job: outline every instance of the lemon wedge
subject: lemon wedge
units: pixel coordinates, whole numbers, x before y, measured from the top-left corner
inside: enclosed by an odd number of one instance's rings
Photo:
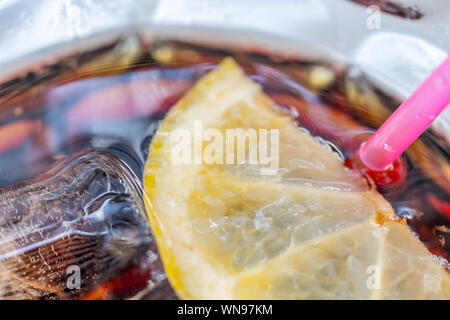
[[[169,280],[179,296],[188,299],[450,299],[450,278],[448,270],[432,256],[409,228],[395,217],[392,207],[377,191],[370,188],[362,177],[345,167],[341,158],[328,147],[305,131],[298,128],[292,117],[275,104],[262,90],[260,86],[248,78],[233,59],[227,58],[217,68],[206,75],[170,110],[153,139],[144,171],[144,195],[151,224]],[[229,129],[278,129],[278,139],[268,143],[270,147],[277,145],[278,169],[270,174],[262,174],[263,164],[247,161],[234,163],[175,163],[172,159],[174,144],[171,134],[180,128],[191,133],[200,120],[203,129],[212,128],[224,134]],[[231,151],[227,149],[223,152],[225,158]]]

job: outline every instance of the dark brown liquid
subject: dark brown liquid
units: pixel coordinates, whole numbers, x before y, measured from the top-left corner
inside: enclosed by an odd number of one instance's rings
[[[377,5],[381,11],[395,15],[401,17],[408,19],[416,20],[421,18],[424,14],[416,7],[412,6],[408,6],[401,4],[396,1],[384,0],[349,0],[366,6]]]
[[[102,64],[106,55],[113,55],[119,44],[67,58],[0,85],[0,242],[0,293],[1,297],[46,298],[81,298],[85,299],[142,297],[149,298],[175,298],[168,285],[151,236],[142,202],[142,172],[149,144],[155,131],[169,108],[203,75],[216,66],[224,56],[233,55],[251,78],[260,83],[266,92],[279,104],[290,110],[300,125],[328,143],[345,158],[352,155],[382,121],[386,118],[397,103],[372,86],[362,76],[350,77],[347,71],[312,62],[274,58],[259,52],[237,52],[198,47],[177,43],[163,43],[148,49],[145,45],[125,63]],[[449,194],[449,147],[429,131],[404,155],[407,168],[407,179],[381,190],[400,216],[404,216],[430,250],[438,256],[448,259],[450,251]],[[70,277],[66,270],[72,265],[79,266],[82,275],[80,289],[67,288]],[[319,67],[335,75],[330,81],[313,81]]]

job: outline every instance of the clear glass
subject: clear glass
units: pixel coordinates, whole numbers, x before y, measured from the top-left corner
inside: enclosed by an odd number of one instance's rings
[[[11,92],[28,92],[30,79],[46,80],[58,77],[65,67],[100,76],[108,75],[112,64],[117,69],[139,63],[139,56],[149,52],[153,55],[182,52],[186,53],[186,64],[203,62],[203,55],[217,59],[228,53],[249,61],[257,55],[259,60],[302,81],[311,82],[311,71],[317,66],[328,68],[338,78],[340,88],[349,103],[343,107],[347,113],[363,117],[367,114],[373,116],[363,120],[371,127],[376,128],[390,113],[444,58],[450,50],[450,12],[444,10],[447,0],[431,1],[402,1],[410,5],[415,5],[424,13],[420,20],[408,20],[384,13],[377,17],[377,12],[347,0],[220,1],[216,0],[143,1],[123,0],[68,0],[62,1],[0,0],[0,49],[0,86],[0,102],[6,102]],[[70,175],[79,179],[105,183],[90,177],[90,168],[101,172],[100,177],[106,176],[111,184],[106,190],[96,189],[91,192],[96,196],[112,193],[114,197],[131,199],[134,205],[121,200],[121,210],[134,213],[133,219],[123,226],[122,215],[111,221],[106,217],[94,217],[89,226],[75,224],[76,231],[81,233],[108,234],[105,223],[111,223],[114,236],[108,240],[107,255],[118,260],[131,258],[118,255],[116,250],[126,240],[135,248],[145,248],[146,252],[136,264],[142,264],[152,271],[148,285],[137,293],[125,298],[176,298],[166,279],[148,230],[133,226],[145,224],[145,213],[139,196],[142,192],[138,176],[140,156],[125,161],[127,168],[118,160],[128,156],[121,153],[121,149],[109,148],[114,157],[99,153],[76,154],[64,163]],[[450,142],[450,109],[435,121],[416,152],[423,157],[426,171],[440,183],[447,184],[448,153]],[[141,149],[142,137],[151,129],[135,126],[132,131],[126,131],[132,138],[130,154]],[[29,189],[26,185],[3,193],[1,201],[7,203],[17,198],[28,199]],[[32,221],[55,227],[63,217],[55,216],[55,221],[47,221],[45,215],[39,210]],[[67,184],[67,180],[50,176],[39,177],[38,182],[59,186]],[[88,129],[108,134],[121,127],[114,123]],[[52,99],[57,99],[71,90],[70,86],[51,91]],[[58,229],[30,241],[31,245],[59,233]],[[54,112],[44,113],[44,120],[50,122],[60,113]],[[95,140],[91,146],[102,148],[109,141]],[[5,247],[0,250],[0,257],[6,258],[12,251]],[[60,193],[77,191],[78,185],[70,185]],[[71,152],[80,151],[78,143],[83,146],[84,141],[76,141]],[[278,61],[292,61],[285,69]],[[82,208],[88,210],[96,205],[95,201]],[[16,115],[20,116],[28,110],[19,108]],[[46,170],[37,168],[29,177]],[[96,291],[89,297],[98,298],[102,294]],[[80,162],[86,170],[76,171]],[[42,146],[39,142],[33,147],[39,151]],[[410,215],[408,206],[402,214]],[[71,206],[56,203],[56,207]],[[374,29],[372,23],[380,23]],[[218,53],[214,49],[226,50]],[[103,53],[99,48],[107,48]]]

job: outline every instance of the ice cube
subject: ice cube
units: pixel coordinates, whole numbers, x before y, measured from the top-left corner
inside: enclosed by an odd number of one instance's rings
[[[118,158],[108,153],[90,150],[63,161],[50,170],[31,180],[0,189],[0,298],[68,298],[81,296],[99,284],[104,282],[119,274],[123,269],[137,261],[142,264],[142,257],[156,251],[147,222],[139,182],[130,169]],[[151,275],[163,274],[161,265],[158,261],[148,261],[151,266]],[[145,279],[156,286],[154,279]]]

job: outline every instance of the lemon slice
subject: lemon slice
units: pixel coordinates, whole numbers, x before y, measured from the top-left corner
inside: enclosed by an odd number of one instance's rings
[[[328,147],[305,131],[298,128],[291,116],[277,106],[264,94],[259,85],[248,79],[234,60],[227,58],[216,69],[205,76],[170,110],[152,141],[144,173],[144,194],[151,224],[169,280],[180,298],[195,299],[400,299],[450,298],[450,276],[446,268],[432,256],[407,226],[396,219],[392,207],[380,194],[368,187],[364,179],[345,167],[341,158]],[[199,120],[204,129],[210,128],[224,134],[230,129],[278,129],[278,140],[268,140],[268,148],[278,146],[278,169],[269,174],[263,174],[264,164],[240,159],[228,149],[224,150],[224,157],[231,156],[237,163],[175,163],[172,157],[174,143],[170,135],[180,128],[193,133]],[[247,143],[246,154],[252,152],[251,147]]]

